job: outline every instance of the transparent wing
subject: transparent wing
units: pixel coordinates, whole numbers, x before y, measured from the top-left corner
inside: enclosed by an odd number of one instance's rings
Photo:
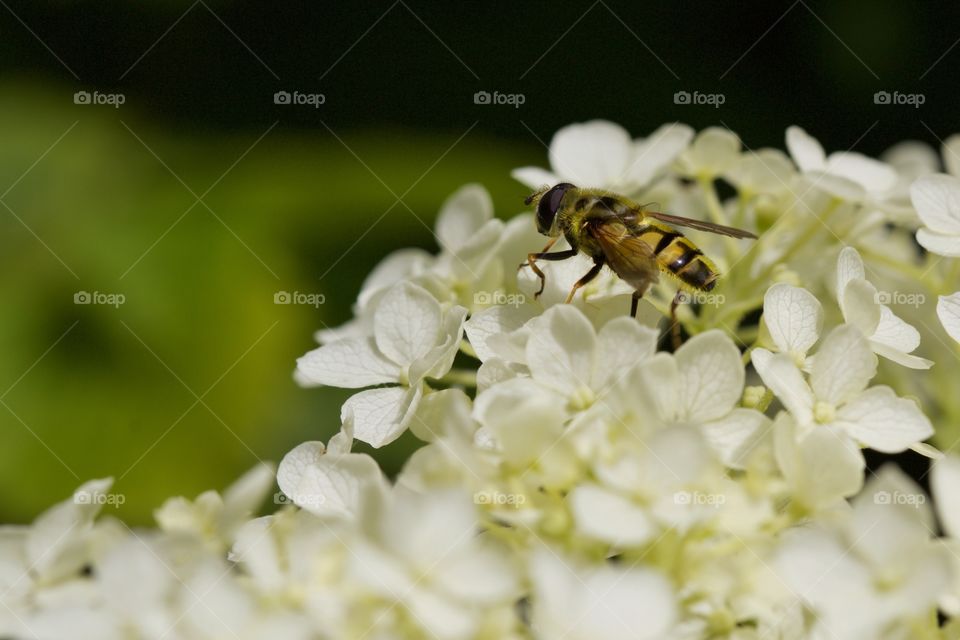
[[[600,245],[607,263],[618,276],[636,289],[642,292],[657,281],[659,270],[653,250],[645,241],[632,233],[631,228],[619,221],[608,221],[590,226],[590,233]]]
[[[750,238],[757,239],[756,235],[750,232],[743,230],[694,219],[657,212],[647,211],[643,211],[642,216],[649,217],[676,226],[680,226],[737,238]]]

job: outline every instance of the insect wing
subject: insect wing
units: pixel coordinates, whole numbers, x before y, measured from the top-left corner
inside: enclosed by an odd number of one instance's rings
[[[650,217],[669,224],[686,227],[707,232],[728,236],[735,238],[758,238],[755,234],[747,231],[703,221],[658,212],[644,211],[643,216]]]
[[[591,234],[600,245],[607,263],[618,276],[635,288],[642,291],[657,280],[659,272],[653,249],[641,238],[633,233],[629,227],[620,222],[611,221],[590,226]]]

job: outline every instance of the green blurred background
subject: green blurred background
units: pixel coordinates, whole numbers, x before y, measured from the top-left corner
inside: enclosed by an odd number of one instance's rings
[[[443,198],[465,182],[483,182],[491,191],[500,217],[515,215],[525,189],[508,178],[511,167],[546,163],[545,142],[564,124],[599,117],[616,120],[640,136],[666,121],[729,126],[752,148],[781,145],[785,126],[800,123],[832,149],[850,148],[874,154],[905,138],[937,142],[960,129],[958,105],[960,9],[899,2],[829,3],[569,3],[252,3],[0,2],[0,301],[0,521],[25,522],[87,478],[113,475],[126,499],[118,514],[142,524],[165,497],[224,486],[259,459],[275,461],[301,440],[326,438],[339,427],[339,406],[350,392],[298,389],[290,379],[295,358],[313,346],[312,331],[344,322],[363,277],[382,255],[405,245],[436,249],[429,227]],[[874,105],[873,93],[881,90],[925,94],[922,108]],[[683,90],[725,94],[722,107],[674,105],[673,93]],[[525,94],[522,107],[473,104],[478,90]],[[324,294],[321,307],[273,304],[276,291]],[[325,94],[323,106],[273,104],[275,91]],[[124,94],[121,107],[74,104],[76,91]],[[124,295],[122,306],[74,304],[79,291]],[[415,443],[406,438],[378,453],[393,471]]]

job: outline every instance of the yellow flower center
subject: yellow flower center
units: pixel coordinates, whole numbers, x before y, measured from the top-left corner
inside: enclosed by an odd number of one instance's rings
[[[832,404],[821,401],[817,401],[814,407],[814,417],[815,421],[821,424],[825,424],[833,422],[836,417],[836,409]]]
[[[583,385],[574,392],[570,399],[571,408],[576,411],[583,410],[590,407],[595,402],[596,398],[594,391],[590,387]]]

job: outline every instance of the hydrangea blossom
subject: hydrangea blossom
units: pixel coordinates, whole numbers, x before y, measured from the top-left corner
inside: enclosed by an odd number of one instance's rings
[[[111,495],[110,479],[90,481],[28,525],[0,529],[0,637],[17,639],[204,640],[218,638],[516,640],[548,638],[643,638],[671,640],[889,640],[958,638],[960,619],[960,461],[955,454],[960,331],[956,220],[957,178],[937,173],[937,154],[921,144],[897,145],[879,161],[853,152],[830,153],[797,126],[787,130],[787,150],[749,151],[733,131],[668,125],[636,141],[618,124],[594,121],[562,128],[550,144],[549,170],[527,167],[513,172],[529,188],[564,180],[664,204],[679,214],[742,226],[761,234],[755,248],[689,232],[723,272],[712,299],[691,294],[678,315],[683,343],[672,349],[666,317],[677,287],[665,278],[646,294],[637,319],[627,315],[632,290],[607,269],[567,305],[568,288],[590,267],[587,257],[543,264],[547,287],[536,298],[537,276],[516,266],[543,243],[528,212],[505,221],[494,217],[491,198],[478,184],[461,187],[441,205],[435,229],[439,252],[400,248],[377,265],[361,287],[351,322],[317,331],[318,347],[297,360],[296,381],[356,390],[324,432],[286,454],[276,470],[260,464],[223,492],[169,500],[156,511],[157,528],[134,530],[98,513]],[[868,467],[863,449],[882,455],[913,449],[936,457],[931,473],[932,499],[898,469]],[[354,450],[355,440],[385,447],[406,431],[423,441],[394,479],[385,476],[374,457]],[[923,292],[915,308],[891,307],[882,294],[902,290]],[[956,176],[958,136],[943,145],[947,171]],[[256,518],[257,508],[272,491],[275,509]],[[946,455],[922,443],[931,437]]]

